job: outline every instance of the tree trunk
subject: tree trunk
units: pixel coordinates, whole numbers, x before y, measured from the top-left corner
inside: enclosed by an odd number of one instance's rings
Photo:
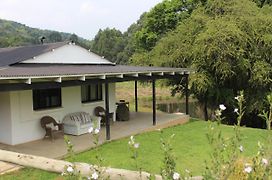
[[[208,113],[207,100],[205,100],[204,103],[203,111],[204,113],[204,117],[207,122],[209,118],[208,116]]]
[[[0,150],[0,160],[3,161],[12,163],[28,167],[30,167],[43,170],[57,173],[62,174],[60,173],[65,172],[65,168],[69,166],[75,167],[78,172],[84,177],[90,176],[95,170],[94,171],[94,166],[89,164],[83,163],[71,163],[66,161],[47,158],[38,156],[24,154],[18,153],[2,150]],[[141,172],[141,178],[139,172],[121,169],[109,168],[105,168],[105,176],[108,177],[109,175],[110,179],[114,179],[147,179],[150,175],[150,174],[146,172]],[[161,176],[157,175],[156,174],[156,179],[161,180],[162,178]]]

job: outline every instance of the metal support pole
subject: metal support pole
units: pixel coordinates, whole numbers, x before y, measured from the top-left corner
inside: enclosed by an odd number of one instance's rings
[[[155,81],[156,82],[154,78],[152,81],[152,93],[153,107],[152,105],[153,109],[153,125],[156,125],[157,121],[156,123],[156,90],[155,85],[156,85]]]
[[[109,110],[109,89],[107,81],[105,84],[105,102],[106,118],[106,140],[110,140],[110,125]]]
[[[137,85],[137,81],[135,81],[135,112],[138,112],[138,98]]]
[[[186,114],[189,115],[189,96],[188,83],[188,79],[189,75],[187,73],[185,76],[185,89],[186,103]]]

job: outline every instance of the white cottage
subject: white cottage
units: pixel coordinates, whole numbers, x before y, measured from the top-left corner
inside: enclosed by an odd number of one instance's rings
[[[113,113],[113,119],[115,120],[116,101],[115,90],[115,82],[135,81],[135,89],[136,111],[137,109],[137,80],[148,80],[153,82],[153,124],[156,124],[155,93],[155,80],[166,78],[184,78],[188,81],[189,70],[184,68],[146,67],[129,66],[117,65],[73,43],[64,42],[54,43],[31,46],[8,48],[4,48],[0,49],[0,143],[14,145],[40,139],[44,137],[44,131],[41,127],[40,120],[43,116],[52,116],[56,121],[61,122],[67,114],[75,112],[85,112],[93,114],[94,108],[98,106],[103,106],[106,110],[106,114]],[[110,127],[109,118],[107,115],[106,126],[107,139],[110,139]],[[188,92],[187,94],[187,103],[188,101]],[[186,111],[188,114],[188,105]]]

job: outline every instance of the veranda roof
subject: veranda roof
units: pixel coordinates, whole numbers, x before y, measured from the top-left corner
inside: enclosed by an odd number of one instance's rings
[[[8,67],[4,67],[0,69],[0,79],[13,79],[29,77],[34,78],[42,78],[54,76],[68,77],[79,76],[83,75],[87,77],[103,75],[133,75],[133,73],[136,77],[138,73],[138,75],[145,74],[150,76],[153,74],[158,74],[163,75],[164,73],[173,75],[176,74],[189,74],[191,70],[184,68],[177,68],[155,67],[145,67],[137,66],[115,65],[116,66],[108,65],[41,65],[27,64],[29,65],[21,64],[17,65],[10,66]]]

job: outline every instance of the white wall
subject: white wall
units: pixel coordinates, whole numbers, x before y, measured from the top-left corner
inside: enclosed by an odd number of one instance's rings
[[[96,106],[100,106],[104,107],[104,101],[95,102],[91,103],[83,104],[81,102],[81,91],[80,86],[63,88],[62,89],[62,107],[48,110],[43,110],[33,111],[32,90],[22,91],[15,91],[10,93],[10,97],[11,117],[10,117],[12,124],[12,138],[8,143],[7,141],[4,143],[14,145],[43,138],[45,131],[41,128],[40,121],[41,117],[48,115],[54,117],[58,121],[62,121],[65,115],[75,112],[84,111],[93,114],[93,111]],[[115,112],[116,107],[115,102],[115,84],[109,84],[110,108],[110,112]],[[0,116],[0,122],[2,122],[2,118]],[[8,116],[4,119],[9,120]],[[3,142],[1,138],[0,136],[0,141]],[[103,89],[103,95],[104,93],[104,87]],[[0,105],[3,103],[1,101]],[[0,110],[1,113],[1,107]]]
[[[1,92],[0,95],[0,142],[7,144],[8,144],[11,142],[12,138],[11,119],[10,102],[10,93],[8,92]]]

